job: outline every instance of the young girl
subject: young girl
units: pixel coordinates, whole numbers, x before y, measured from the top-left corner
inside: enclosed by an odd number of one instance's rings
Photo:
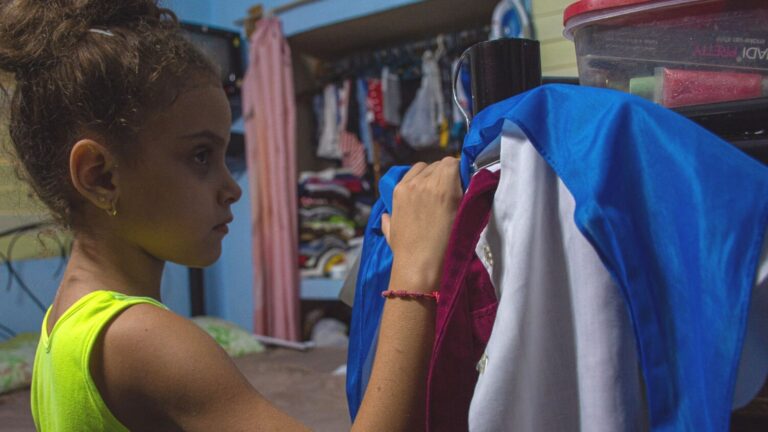
[[[59,290],[43,322],[32,385],[32,412],[40,431],[127,430],[224,430],[306,430],[302,425],[269,403],[250,385],[216,343],[191,322],[167,310],[159,301],[161,274],[166,260],[194,267],[208,266],[218,258],[231,216],[230,207],[242,194],[224,164],[231,114],[214,66],[180,36],[174,15],[151,0],[8,0],[0,4],[0,69],[13,74],[16,88],[9,89],[10,135],[24,171],[40,198],[75,236],[72,253]],[[425,371],[433,336],[434,300],[395,298],[386,303],[373,373],[354,430],[413,431],[423,427]],[[449,230],[461,195],[457,160],[447,159],[439,163],[415,165],[396,189],[393,216],[383,224],[395,256],[390,288],[424,294],[436,290]]]

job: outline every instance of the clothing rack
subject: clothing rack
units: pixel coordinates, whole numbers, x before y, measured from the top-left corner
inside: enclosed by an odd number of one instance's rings
[[[378,74],[383,67],[395,68],[406,77],[419,77],[421,73],[420,66],[423,53],[428,50],[436,51],[442,46],[445,56],[458,56],[466,49],[479,42],[487,40],[490,30],[490,25],[477,28],[464,30],[458,32],[441,34],[433,37],[405,42],[371,50],[356,52],[335,61],[320,63],[317,71],[318,83],[322,85],[340,80],[347,77]]]
[[[319,0],[295,0],[265,11],[262,4],[258,4],[249,8],[247,17],[236,20],[234,24],[239,27],[244,27],[246,34],[249,38],[255,26],[255,23],[262,18],[267,18],[276,16],[293,9],[318,1]]]
[[[311,3],[318,1],[316,0],[295,0],[273,8],[267,12],[267,15],[278,15],[288,11],[305,5]]]

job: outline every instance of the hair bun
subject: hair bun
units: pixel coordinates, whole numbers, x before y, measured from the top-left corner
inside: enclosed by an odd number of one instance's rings
[[[16,74],[17,78],[21,75],[27,74],[56,62],[59,57],[71,52],[71,48],[85,37],[91,28],[108,29],[164,26],[176,22],[175,16],[170,10],[159,7],[156,0],[52,0],[44,2],[37,0],[10,0],[0,3],[0,69]]]
[[[139,24],[160,24],[164,17],[171,17],[175,22],[175,17],[170,10],[159,7],[156,0],[71,0],[64,3],[72,3],[70,9],[74,15],[75,20],[79,20],[88,24],[88,28],[95,27],[132,27]]]

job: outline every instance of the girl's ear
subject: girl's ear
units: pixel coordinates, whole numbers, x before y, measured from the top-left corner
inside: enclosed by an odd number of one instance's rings
[[[74,187],[83,198],[98,208],[107,211],[111,210],[118,198],[119,192],[118,181],[116,169],[117,165],[113,154],[103,145],[91,139],[82,139],[75,144],[71,150],[69,164],[71,180]]]

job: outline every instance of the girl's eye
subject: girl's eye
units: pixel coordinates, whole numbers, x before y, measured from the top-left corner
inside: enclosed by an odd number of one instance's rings
[[[210,151],[208,150],[201,150],[196,153],[195,154],[195,161],[199,163],[204,165],[208,163]]]

